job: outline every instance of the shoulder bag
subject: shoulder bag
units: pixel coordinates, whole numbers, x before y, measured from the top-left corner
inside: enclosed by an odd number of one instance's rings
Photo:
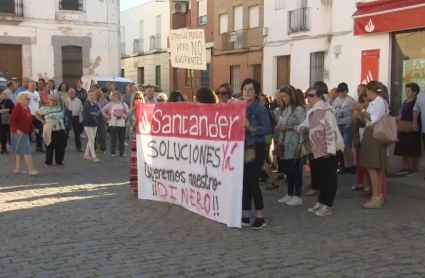
[[[279,142],[276,146],[274,152],[274,154],[278,157],[283,157],[285,153],[284,143],[286,134],[286,132],[285,130],[282,142]],[[296,109],[292,109],[291,113],[288,118],[286,122],[285,126],[288,124],[289,120],[294,112],[295,110]]]
[[[397,122],[395,117],[391,117],[388,113],[388,108],[387,104],[385,100],[382,100],[385,102],[386,110],[386,111],[383,117],[377,122],[375,124],[373,128],[373,138],[377,140],[383,144],[392,144],[398,141],[397,136]]]
[[[405,120],[401,120],[397,122],[397,131],[399,132],[403,132],[408,133],[413,132],[413,123],[414,122]],[[402,106],[401,111],[404,109],[404,105],[406,104],[407,100],[403,103],[403,108]]]

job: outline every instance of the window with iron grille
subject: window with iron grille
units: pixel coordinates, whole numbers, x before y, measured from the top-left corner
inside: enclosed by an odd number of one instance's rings
[[[0,0],[0,16],[4,15],[7,16],[13,16],[22,17],[23,15],[23,0]]]
[[[231,85],[233,89],[234,93],[239,93],[241,92],[240,85],[241,87],[240,78],[240,66],[231,66],[230,69],[230,77]]]
[[[323,52],[316,52],[310,54],[310,85],[317,81],[324,81],[324,61],[325,53]]]
[[[83,11],[83,1],[85,0],[60,0],[59,2],[59,6],[60,10],[66,10],[79,11]]]
[[[288,34],[292,34],[293,33],[309,31],[310,30],[309,21],[309,9],[308,7],[305,7],[291,11],[288,12],[289,16],[288,17]]]
[[[207,66],[207,70],[202,70],[201,73],[201,87],[211,88],[210,87],[210,65],[208,62]]]

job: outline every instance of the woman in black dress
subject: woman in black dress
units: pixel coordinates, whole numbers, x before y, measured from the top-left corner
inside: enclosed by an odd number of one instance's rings
[[[403,157],[403,169],[396,173],[398,175],[402,175],[413,176],[417,174],[417,167],[419,159],[421,156],[421,132],[419,129],[416,133],[412,128],[413,124],[413,109],[416,103],[416,98],[420,88],[417,83],[409,83],[405,85],[406,96],[407,100],[404,103],[397,118],[398,124],[398,142],[395,143],[394,155]]]

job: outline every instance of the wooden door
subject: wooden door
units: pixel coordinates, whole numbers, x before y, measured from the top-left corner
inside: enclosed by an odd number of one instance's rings
[[[83,74],[82,59],[82,48],[77,46],[62,46],[62,74],[63,82],[67,84],[70,87],[74,87],[77,80],[81,79]]]
[[[9,80],[15,81],[17,86],[22,86],[22,45],[12,45],[0,44],[0,71],[3,73],[3,77]]]
[[[281,56],[277,57],[277,89],[287,85],[290,85],[290,66],[291,60],[289,55],[287,56]]]

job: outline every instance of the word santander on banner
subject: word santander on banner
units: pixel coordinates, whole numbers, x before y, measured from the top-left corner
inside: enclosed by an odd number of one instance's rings
[[[139,199],[145,199],[171,203],[179,205],[193,212],[231,227],[241,227],[241,210],[243,175],[243,164],[245,129],[242,124],[246,110],[245,102],[236,102],[229,104],[221,104],[217,105],[192,103],[139,104],[136,111],[137,117],[137,148],[139,192]]]

